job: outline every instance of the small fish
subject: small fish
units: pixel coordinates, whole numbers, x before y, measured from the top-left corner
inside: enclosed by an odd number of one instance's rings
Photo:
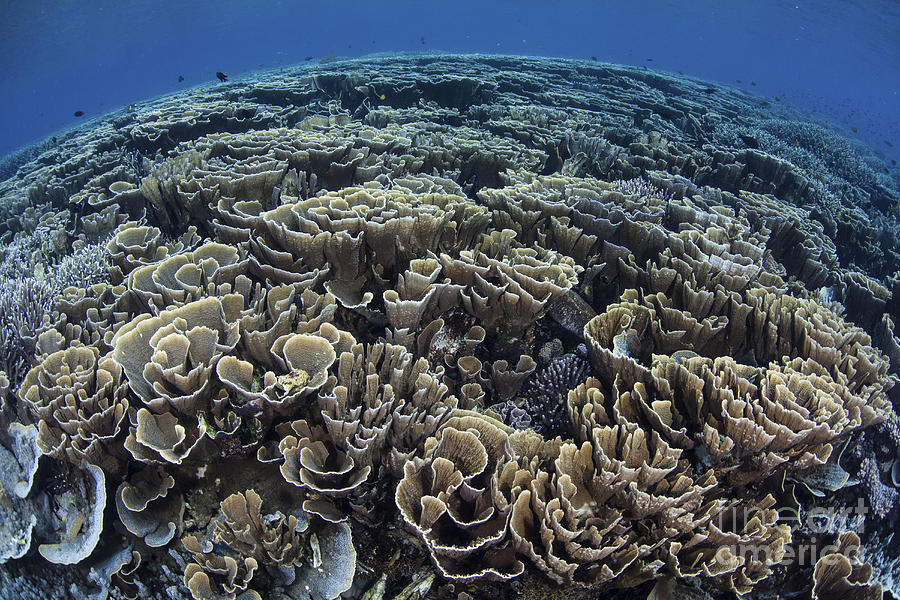
[[[885,144],[889,147],[893,148],[894,146],[895,145],[891,142],[887,140],[884,140],[884,144]]]
[[[78,110],[77,110],[72,114],[76,117],[81,117],[85,114],[84,111]]]
[[[647,58],[646,61],[648,62],[652,62],[653,60],[653,58]]]
[[[759,149],[759,143],[757,139],[751,136],[747,135],[740,134],[738,137],[742,140],[747,147],[755,149]]]
[[[776,101],[780,101],[780,97],[779,96],[775,96],[774,98]]]
[[[379,97],[380,100],[384,101],[386,99],[386,95],[385,94],[381,94]]]
[[[736,83],[741,84],[742,82],[742,80],[740,79],[735,79]]]
[[[892,166],[897,166],[897,161],[896,159],[892,159]]]
[[[180,83],[184,81],[184,77],[181,75],[179,75],[177,81]]]
[[[309,61],[313,60],[314,57],[312,56],[306,56],[304,59],[304,61]]]
[[[425,40],[424,36],[420,36],[420,42],[421,44],[425,44]]]
[[[593,55],[591,55],[590,58],[592,61],[596,61],[598,60],[597,56]]]
[[[704,89],[704,91],[705,93],[710,94],[715,93],[716,89],[712,87],[708,87]]]
[[[222,72],[216,72],[216,77],[222,82],[228,81],[227,80],[228,76]]]
[[[853,133],[857,133],[859,132],[858,127],[852,127],[852,129]]]
[[[756,81],[752,81],[750,82],[751,86],[755,86],[757,85]]]

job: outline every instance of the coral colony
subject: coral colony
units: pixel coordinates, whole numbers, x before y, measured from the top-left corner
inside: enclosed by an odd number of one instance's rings
[[[898,420],[891,397],[899,362],[896,246],[898,184],[865,149],[762,99],[685,78],[593,62],[501,57],[419,56],[309,64],[134,105],[4,165],[0,205],[0,597],[229,600],[555,598],[793,598],[875,600],[894,590],[900,563],[892,539],[900,474]]]

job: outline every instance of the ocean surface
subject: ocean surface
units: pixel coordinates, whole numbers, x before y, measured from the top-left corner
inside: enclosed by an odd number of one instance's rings
[[[706,0],[683,2],[637,0],[629,2],[522,1],[390,2],[272,0],[264,3],[229,0],[188,2],[108,0],[6,0],[0,9],[0,156],[76,123],[75,111],[84,111],[84,120],[137,101],[215,80],[216,71],[233,75],[330,56],[353,57],[376,52],[476,52],[581,58],[655,68],[729,84],[766,97],[782,99],[833,123],[890,159],[900,158],[900,3],[889,0],[858,1]]]

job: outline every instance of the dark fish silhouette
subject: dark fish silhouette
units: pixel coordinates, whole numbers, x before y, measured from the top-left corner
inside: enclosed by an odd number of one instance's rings
[[[593,55],[590,56],[590,57],[592,61],[596,61],[598,60],[597,56]]]
[[[885,144],[889,147],[893,148],[894,146],[895,145],[891,142],[887,140],[884,140],[884,144]]]
[[[227,80],[228,76],[222,72],[216,72],[216,77],[222,82],[228,81]]]
[[[306,56],[304,59],[304,61],[309,61],[313,60],[314,57],[312,56]]]
[[[758,149],[759,143],[757,139],[751,136],[742,134],[738,136],[744,143],[748,148]]]
[[[80,110],[77,110],[73,113],[75,117],[81,117],[85,114],[84,112]]]
[[[184,77],[181,75],[178,76],[178,81],[179,83],[184,81]]]
[[[708,87],[704,89],[704,91],[705,93],[710,94],[715,93],[716,89],[712,87]]]
[[[420,40],[421,44],[425,44],[425,40],[424,36],[420,36]]]

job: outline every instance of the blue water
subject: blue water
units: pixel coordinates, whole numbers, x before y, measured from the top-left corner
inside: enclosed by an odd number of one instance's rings
[[[562,56],[648,66],[734,85],[764,96],[778,97],[834,123],[890,159],[900,159],[900,3],[888,0],[866,1],[699,0],[684,2],[638,0],[625,2],[525,1],[410,1],[381,2],[196,0],[189,2],[138,0],[3,0],[0,15],[0,157],[77,122],[74,111],[84,111],[84,120],[138,100],[214,80],[216,71],[234,74],[301,62],[307,57],[354,56],[387,51],[450,51]]]

